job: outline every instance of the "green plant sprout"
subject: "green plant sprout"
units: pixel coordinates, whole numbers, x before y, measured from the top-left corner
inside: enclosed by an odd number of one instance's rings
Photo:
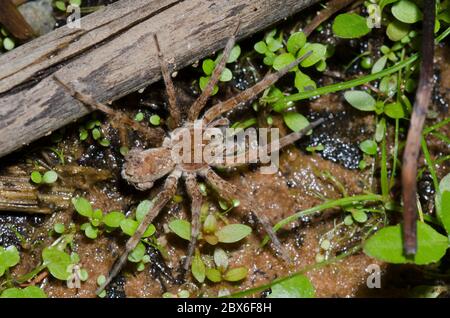
[[[204,76],[201,76],[199,80],[199,86],[202,91],[206,88],[207,85],[214,70],[222,57],[222,52],[214,59],[207,59],[203,60],[202,65],[202,69],[204,73]],[[235,63],[238,59],[241,53],[241,49],[239,45],[235,45],[231,51],[230,55],[227,61],[227,64]],[[229,68],[225,67],[221,75],[220,80],[222,82],[228,82],[232,80],[233,76],[232,72]],[[211,95],[216,95],[220,88],[216,85],[213,90]]]
[[[110,146],[110,142],[104,135],[104,134],[101,129],[101,124],[100,120],[97,119],[95,113],[94,113],[91,118],[85,124],[80,126],[79,129],[79,137],[80,141],[89,141],[89,138],[93,138],[91,139],[96,142],[100,145],[104,147],[108,147]]]
[[[152,205],[152,201],[146,200],[140,202],[135,211],[135,218],[127,218],[121,211],[113,211],[105,214],[101,209],[94,209],[88,200],[82,197],[77,197],[72,199],[72,204],[79,215],[88,218],[89,222],[83,223],[80,228],[88,238],[95,239],[104,232],[110,233],[119,228],[123,234],[127,236],[132,236],[135,232]],[[155,238],[151,237],[155,234],[156,230],[154,225],[150,224],[144,234],[141,241],[132,252],[128,256],[129,261],[136,264],[138,271],[143,271],[146,264],[150,262],[150,257],[146,253],[146,249],[145,244],[150,245],[159,249],[161,248],[157,243]]]

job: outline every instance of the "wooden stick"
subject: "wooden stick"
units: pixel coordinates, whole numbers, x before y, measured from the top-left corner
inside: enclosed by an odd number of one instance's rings
[[[334,14],[338,11],[348,6],[356,0],[332,0],[327,3],[325,8],[319,12],[309,24],[304,28],[303,32],[308,36],[321,24],[328,19]]]
[[[91,109],[77,102],[53,80],[53,74],[66,83],[78,82],[85,94],[102,103],[117,99],[146,86],[162,78],[152,34],[158,34],[162,50],[176,71],[224,47],[227,40],[234,30],[237,20],[241,21],[241,27],[237,38],[242,39],[317,2],[319,0],[235,0],[231,1],[187,0],[121,0],[81,19],[81,29],[71,29],[65,26],[0,56],[0,157],[17,149],[89,113]]]
[[[404,241],[404,251],[406,255],[415,255],[417,250],[417,237],[416,232],[417,210],[416,196],[417,190],[417,163],[419,155],[423,127],[431,97],[433,88],[434,38],[435,10],[435,0],[424,1],[424,16],[421,54],[422,58],[420,73],[419,83],[409,129],[403,158],[402,177],[402,191],[404,210],[404,225],[403,229]]]
[[[34,37],[35,33],[33,30],[16,7],[15,1],[7,0],[1,0],[0,22],[12,35],[18,39],[23,41],[28,40]]]

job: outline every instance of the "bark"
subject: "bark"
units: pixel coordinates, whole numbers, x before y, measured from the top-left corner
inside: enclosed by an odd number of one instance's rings
[[[237,38],[242,39],[317,2],[316,0],[159,0],[121,0],[81,19],[81,29],[71,29],[65,26],[32,41],[0,57],[0,157],[5,155],[89,113],[90,109],[75,100],[59,85],[53,80],[54,73],[64,82],[71,83],[79,90],[102,102],[112,101],[159,80],[161,76],[153,34],[157,33],[162,50],[176,71],[224,47],[239,21],[241,25]]]

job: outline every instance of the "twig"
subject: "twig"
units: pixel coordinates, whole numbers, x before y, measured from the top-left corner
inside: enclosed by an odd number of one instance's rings
[[[325,8],[319,12],[309,24],[304,28],[303,32],[304,32],[306,36],[308,36],[321,24],[328,19],[334,14],[338,11],[346,7],[356,0],[333,0],[328,2],[326,8]]]
[[[28,40],[31,38],[35,37],[35,33],[33,30],[16,7],[15,1],[7,0],[2,0],[1,3],[0,17],[0,21],[6,28],[10,32],[18,39],[23,40]]]
[[[404,208],[404,251],[406,255],[415,255],[417,248],[417,237],[416,233],[417,209],[416,198],[417,186],[416,182],[417,170],[417,164],[420,148],[423,127],[432,93],[433,85],[434,30],[435,20],[435,0],[424,1],[424,13],[422,43],[422,59],[418,90],[417,88],[416,97],[407,138],[403,159],[402,178],[402,192]]]

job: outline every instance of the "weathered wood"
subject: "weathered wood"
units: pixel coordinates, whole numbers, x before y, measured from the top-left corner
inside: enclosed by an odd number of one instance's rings
[[[170,0],[122,0],[81,19],[81,29],[60,28],[0,57],[0,157],[87,114],[91,110],[75,100],[53,80],[54,73],[63,81],[74,85],[82,92],[102,102],[114,100],[148,85],[161,78],[156,50],[152,35],[157,33],[166,57],[172,63],[175,70],[191,64],[223,47],[239,20],[242,24],[237,38],[241,39],[293,14],[314,3],[318,0]]]

